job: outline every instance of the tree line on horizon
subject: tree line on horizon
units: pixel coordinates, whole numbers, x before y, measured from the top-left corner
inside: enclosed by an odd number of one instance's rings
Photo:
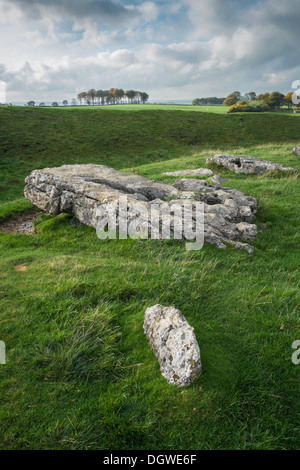
[[[294,92],[290,92],[285,95],[277,91],[263,93],[258,95],[253,91],[247,93],[243,95],[238,91],[234,91],[225,98],[211,97],[201,98],[197,98],[192,101],[192,105],[196,106],[211,105],[224,105],[230,107],[229,112],[248,111],[258,111],[279,110],[283,106],[287,106],[288,109],[293,109],[293,107],[300,108],[300,104],[297,105],[293,103],[293,99]],[[90,89],[89,91],[79,93],[76,98],[72,99],[71,105],[75,107],[78,103],[81,105],[106,105],[123,103],[138,104],[144,104],[149,100],[149,95],[145,92],[130,90],[125,91],[122,89],[112,88],[109,90],[102,90]],[[29,101],[25,106],[36,106],[35,101]],[[62,100],[63,107],[69,105],[68,100]],[[53,107],[58,107],[59,103],[55,101],[50,105]],[[42,101],[38,106],[42,107],[47,105]]]
[[[235,91],[227,96],[223,104],[227,106],[231,106],[243,102],[263,101],[268,104],[270,108],[279,108],[285,105],[289,107],[293,107],[292,97],[294,92],[290,92],[285,95],[277,91],[262,93],[258,95],[253,91],[242,95],[239,91]]]
[[[294,93],[290,92],[285,95],[277,91],[263,93],[258,95],[253,91],[247,93],[243,95],[238,91],[231,93],[225,98],[210,97],[206,98],[197,98],[193,100],[192,104],[196,106],[207,105],[224,105],[229,107],[229,112],[252,111],[263,111],[280,109],[283,106],[287,106],[290,110],[294,106],[299,107],[299,105],[294,105],[292,98]]]
[[[134,90],[130,90],[124,91],[123,89],[113,88],[109,89],[111,90],[101,90],[91,89],[86,92],[82,92],[77,95],[77,98],[73,98],[71,102],[72,106],[76,106],[79,102],[80,105],[109,105],[113,104],[124,103],[125,99],[127,103],[134,104],[144,104],[149,100],[149,96],[146,92],[142,92]],[[27,102],[26,106],[32,107],[36,105],[35,101],[32,100]],[[63,100],[62,102],[63,106],[68,106],[69,104],[68,100]],[[59,103],[55,101],[50,105],[53,107],[58,107]],[[46,106],[45,102],[42,102],[37,106],[42,107]]]
[[[108,90],[101,90],[91,89],[86,92],[82,92],[77,95],[77,99],[80,104],[93,105],[96,103],[99,105],[103,105],[116,104],[122,102],[125,98],[129,104],[144,104],[149,100],[149,96],[146,92],[142,92],[134,90],[129,90],[125,91],[121,88],[112,88]]]
[[[207,105],[222,105],[224,102],[225,98],[209,97],[205,98],[197,98],[192,101],[192,105],[196,106]]]
[[[227,96],[227,97],[224,101],[223,105],[229,106],[228,112],[248,112],[255,111],[253,112],[264,111],[271,111],[280,110],[282,106],[287,106],[288,109],[293,109],[294,105],[297,109],[300,105],[295,105],[292,100],[294,92],[290,92],[286,94],[286,95],[277,91],[262,93],[258,95],[254,92],[246,93],[243,97],[239,91],[236,91]]]

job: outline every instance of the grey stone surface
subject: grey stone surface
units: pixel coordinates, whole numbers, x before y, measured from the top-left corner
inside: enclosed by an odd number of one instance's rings
[[[273,171],[280,171],[284,172],[286,171],[297,172],[294,168],[289,167],[285,167],[281,165],[274,162],[261,159],[257,157],[251,156],[236,156],[225,154],[220,155],[216,155],[207,159],[206,164],[215,164],[226,168],[236,173],[249,174],[255,174],[259,175]]]
[[[210,169],[202,168],[198,168],[200,169],[190,170],[183,170],[171,172],[167,172],[163,173],[164,175],[171,176],[211,176],[214,174],[213,173]]]
[[[173,185],[173,186],[181,191],[201,191],[210,186],[209,182],[208,182],[204,180],[194,179],[182,179],[180,180],[176,180]]]
[[[210,179],[215,187],[221,187],[223,183],[226,183],[227,181],[227,179],[223,178],[218,175],[214,175],[213,178]]]
[[[164,307],[160,305],[156,305],[147,309],[144,316],[144,331],[147,336],[160,365],[160,369],[162,374],[170,384],[175,384],[179,386],[185,386],[191,384],[198,377],[202,370],[200,350],[195,334],[194,329],[188,323],[186,319],[179,310],[174,307]]]
[[[142,212],[145,208],[150,213],[152,204],[167,201],[180,204],[192,203],[193,221],[195,221],[194,215],[197,205],[204,203],[204,221],[205,243],[215,245],[220,248],[226,248],[226,243],[240,243],[240,247],[252,253],[253,247],[246,242],[256,242],[257,228],[254,222],[258,204],[257,200],[235,189],[213,187],[208,182],[196,179],[188,179],[178,180],[174,186],[164,183],[150,180],[139,175],[126,174],[105,166],[104,165],[67,165],[57,168],[46,168],[42,170],[35,170],[26,179],[25,196],[42,210],[51,214],[58,214],[64,212],[74,214],[81,223],[97,228],[98,221],[97,210],[101,207],[106,214],[118,205],[120,195],[127,195],[129,213],[134,217],[134,211]],[[174,228],[179,221],[174,214],[171,218],[171,238],[174,234]]]
[[[300,147],[298,146],[296,147],[294,147],[292,153],[298,156],[300,156]]]

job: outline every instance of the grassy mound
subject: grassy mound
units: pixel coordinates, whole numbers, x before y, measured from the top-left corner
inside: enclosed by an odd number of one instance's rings
[[[0,201],[12,200],[21,197],[25,178],[33,169],[80,163],[96,163],[111,166],[117,169],[140,166],[149,163],[159,163],[184,155],[189,156],[213,149],[220,152],[241,147],[249,147],[261,144],[289,143],[293,147],[298,141],[300,122],[298,115],[263,114],[247,115],[224,115],[200,111],[201,107],[183,107],[186,111],[178,111],[178,107],[170,108],[136,105],[135,107],[117,106],[94,108],[73,108],[61,109],[0,107]],[[213,111],[216,107],[204,107]]]

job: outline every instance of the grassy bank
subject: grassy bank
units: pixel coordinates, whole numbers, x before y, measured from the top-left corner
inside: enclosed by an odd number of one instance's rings
[[[94,109],[89,107],[59,109],[35,108],[0,107],[0,201],[12,200],[21,196],[25,178],[33,169],[64,164],[85,163],[98,163],[122,169],[154,162],[159,163],[182,156],[196,155],[206,150],[209,156],[212,150],[222,152],[228,149],[233,150],[242,147],[249,147],[261,144],[277,144],[281,143],[296,144],[299,135],[300,121],[297,115],[274,114],[224,115],[198,111],[199,107],[183,107],[191,111],[178,111],[176,107],[153,109],[149,106],[138,105],[133,108],[140,111],[133,112],[125,106],[98,107]]]
[[[77,449],[299,449],[299,367],[292,363],[292,342],[299,339],[299,254],[300,234],[299,230],[300,202],[299,179],[295,177],[247,177],[220,170],[219,174],[228,177],[227,186],[239,189],[261,200],[257,221],[259,233],[254,255],[230,249],[224,251],[208,245],[198,252],[186,252],[183,243],[172,241],[99,241],[93,229],[81,225],[69,215],[51,216],[43,215],[36,223],[36,235],[0,234],[0,339],[6,342],[8,363],[0,368],[0,448]],[[0,219],[33,208],[22,197],[23,178],[34,168],[70,163],[101,163],[173,183],[175,178],[162,176],[164,171],[200,167],[205,164],[205,158],[220,150],[255,155],[300,169],[300,158],[291,154],[291,147],[298,141],[300,121],[294,116],[265,115],[229,116],[199,112],[161,111],[90,110],[0,109],[1,129],[1,192]],[[144,309],[156,303],[177,306],[195,329],[201,352],[204,372],[191,387],[180,389],[167,384],[143,332]]]

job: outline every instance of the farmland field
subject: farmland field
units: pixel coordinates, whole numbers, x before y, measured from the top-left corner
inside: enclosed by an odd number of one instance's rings
[[[217,173],[227,178],[226,186],[238,189],[260,200],[257,219],[258,238],[253,255],[233,249],[221,250],[209,245],[197,252],[188,252],[180,241],[99,240],[92,228],[81,225],[70,215],[53,216],[42,214],[35,224],[36,234],[0,234],[0,339],[7,344],[7,364],[0,366],[0,449],[299,449],[300,366],[292,363],[292,343],[300,338],[299,244],[300,189],[297,175],[242,176],[220,169]],[[40,108],[0,107],[0,221],[32,211],[34,206],[23,197],[24,178],[34,169],[66,164],[97,163],[173,184],[175,178],[162,175],[166,171],[204,167],[206,158],[217,153],[253,155],[300,169],[300,158],[290,152],[300,142],[300,116],[282,113],[226,114],[226,107],[206,107],[147,105],[133,106],[108,107]],[[183,389],[168,385],[160,373],[158,363],[143,332],[143,317],[146,308],[157,303],[177,306],[194,328],[200,345],[203,372],[193,385]]]

